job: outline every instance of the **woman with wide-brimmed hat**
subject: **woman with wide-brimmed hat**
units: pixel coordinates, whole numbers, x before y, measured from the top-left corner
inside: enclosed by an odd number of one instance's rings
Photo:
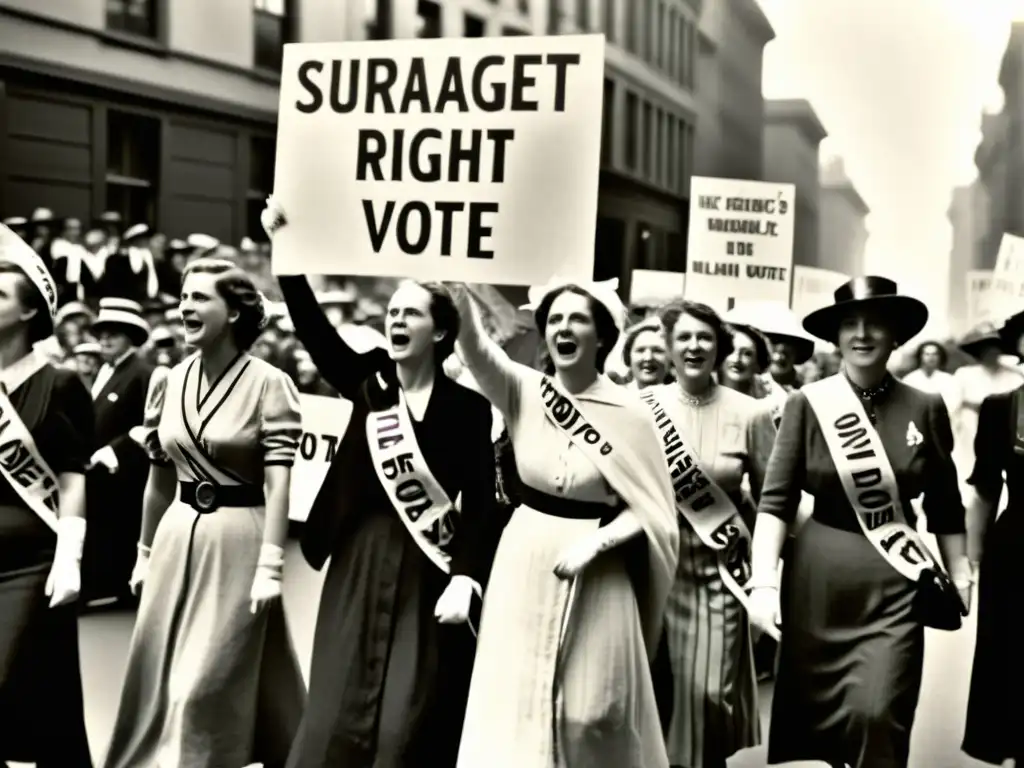
[[[9,229],[0,226],[0,409],[3,413],[4,440],[9,454],[19,456],[16,476],[7,465],[0,467],[0,765],[6,760],[33,763],[41,768],[88,768],[92,765],[85,730],[79,656],[77,612],[73,606],[81,589],[80,565],[85,534],[85,470],[93,449],[93,413],[90,395],[74,371],[48,363],[32,346],[52,334],[58,289],[40,257]]]
[[[531,291],[530,304],[548,355],[544,373],[514,362],[488,335],[464,285],[453,288],[462,319],[460,354],[486,397],[503,413],[516,453],[521,501],[501,536],[487,588],[458,763],[461,768],[567,765],[592,768],[669,768],[650,667],[660,642],[666,602],[675,576],[679,541],[671,487],[658,436],[649,412],[635,394],[613,383],[601,372],[622,331],[625,311],[612,285],[556,279]]]
[[[787,400],[761,495],[753,545],[751,617],[761,627],[781,624],[780,659],[773,702],[768,757],[770,764],[811,759],[858,768],[899,768],[907,765],[911,731],[921,683],[925,625],[946,629],[959,627],[973,580],[965,552],[964,515],[951,453],[953,441],[948,412],[940,397],[897,382],[886,369],[892,352],[920,332],[929,317],[924,303],[898,293],[895,282],[871,276],[852,279],[835,291],[833,304],[807,315],[803,326],[818,339],[837,345],[843,357],[843,372],[802,387]],[[795,539],[779,587],[778,558],[804,489],[815,499],[813,515]],[[937,561],[917,534],[911,501],[921,495],[929,530],[937,536],[942,559]]]

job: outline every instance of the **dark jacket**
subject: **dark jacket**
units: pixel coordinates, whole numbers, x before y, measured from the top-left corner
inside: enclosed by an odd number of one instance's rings
[[[324,380],[354,404],[351,420],[304,526],[301,544],[304,556],[313,568],[321,569],[342,536],[359,522],[361,509],[382,495],[367,443],[365,424],[369,412],[392,407],[397,401],[398,388],[394,364],[385,350],[375,349],[360,355],[347,346],[321,311],[310,287],[304,277],[281,277],[280,284],[295,328]],[[462,494],[455,536],[447,552],[452,556],[452,574],[468,575],[483,585],[498,540],[490,527],[496,524],[495,473],[494,452],[490,437],[492,414],[489,402],[480,395],[460,385],[439,371],[423,423],[417,427],[417,440],[430,469],[451,500]],[[376,374],[384,378],[387,386],[381,387]]]
[[[117,367],[103,388],[94,399],[96,445],[101,447],[109,445],[115,451],[121,473],[130,468],[147,470],[148,466],[145,454],[128,436],[129,431],[142,423],[146,397],[153,366],[137,352],[133,353]]]

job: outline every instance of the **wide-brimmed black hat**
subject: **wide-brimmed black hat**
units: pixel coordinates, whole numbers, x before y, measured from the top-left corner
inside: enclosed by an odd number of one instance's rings
[[[918,334],[926,325],[929,313],[926,305],[918,299],[898,293],[898,287],[894,281],[878,276],[862,276],[851,279],[834,291],[834,303],[811,313],[803,319],[803,328],[816,337],[834,344],[838,341],[838,331],[843,320],[856,310],[869,310],[883,315],[898,344],[903,344]]]
[[[994,348],[1004,353],[1007,348],[1006,338],[1001,328],[999,330],[987,323],[972,329],[961,339],[958,346],[963,352],[976,360],[980,358],[986,347]]]
[[[791,348],[795,364],[800,365],[810,360],[815,353],[815,339],[806,333],[797,317],[785,303],[774,301],[744,301],[736,305],[722,316],[726,323],[734,327],[745,326],[759,331],[768,341],[770,345],[785,343]]]

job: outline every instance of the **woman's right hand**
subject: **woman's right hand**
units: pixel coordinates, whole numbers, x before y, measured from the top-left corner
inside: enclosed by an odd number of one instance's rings
[[[135,597],[139,597],[143,585],[148,575],[149,562],[151,553],[151,549],[140,543],[137,546],[137,558],[130,577],[129,585],[131,593]]]
[[[780,604],[779,591],[776,587],[768,586],[756,587],[749,595],[749,617],[752,624],[763,632],[774,636],[778,634],[780,623]]]
[[[266,207],[265,207],[260,216],[261,225],[268,237],[272,240],[275,233],[287,224],[287,220],[283,208],[272,196],[268,196]]]

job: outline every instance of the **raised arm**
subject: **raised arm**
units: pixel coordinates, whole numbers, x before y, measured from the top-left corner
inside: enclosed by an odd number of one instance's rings
[[[458,346],[461,358],[476,380],[483,395],[505,415],[507,422],[511,421],[508,416],[516,409],[519,388],[525,366],[514,362],[487,333],[468,288],[463,284],[449,284],[461,320]]]

